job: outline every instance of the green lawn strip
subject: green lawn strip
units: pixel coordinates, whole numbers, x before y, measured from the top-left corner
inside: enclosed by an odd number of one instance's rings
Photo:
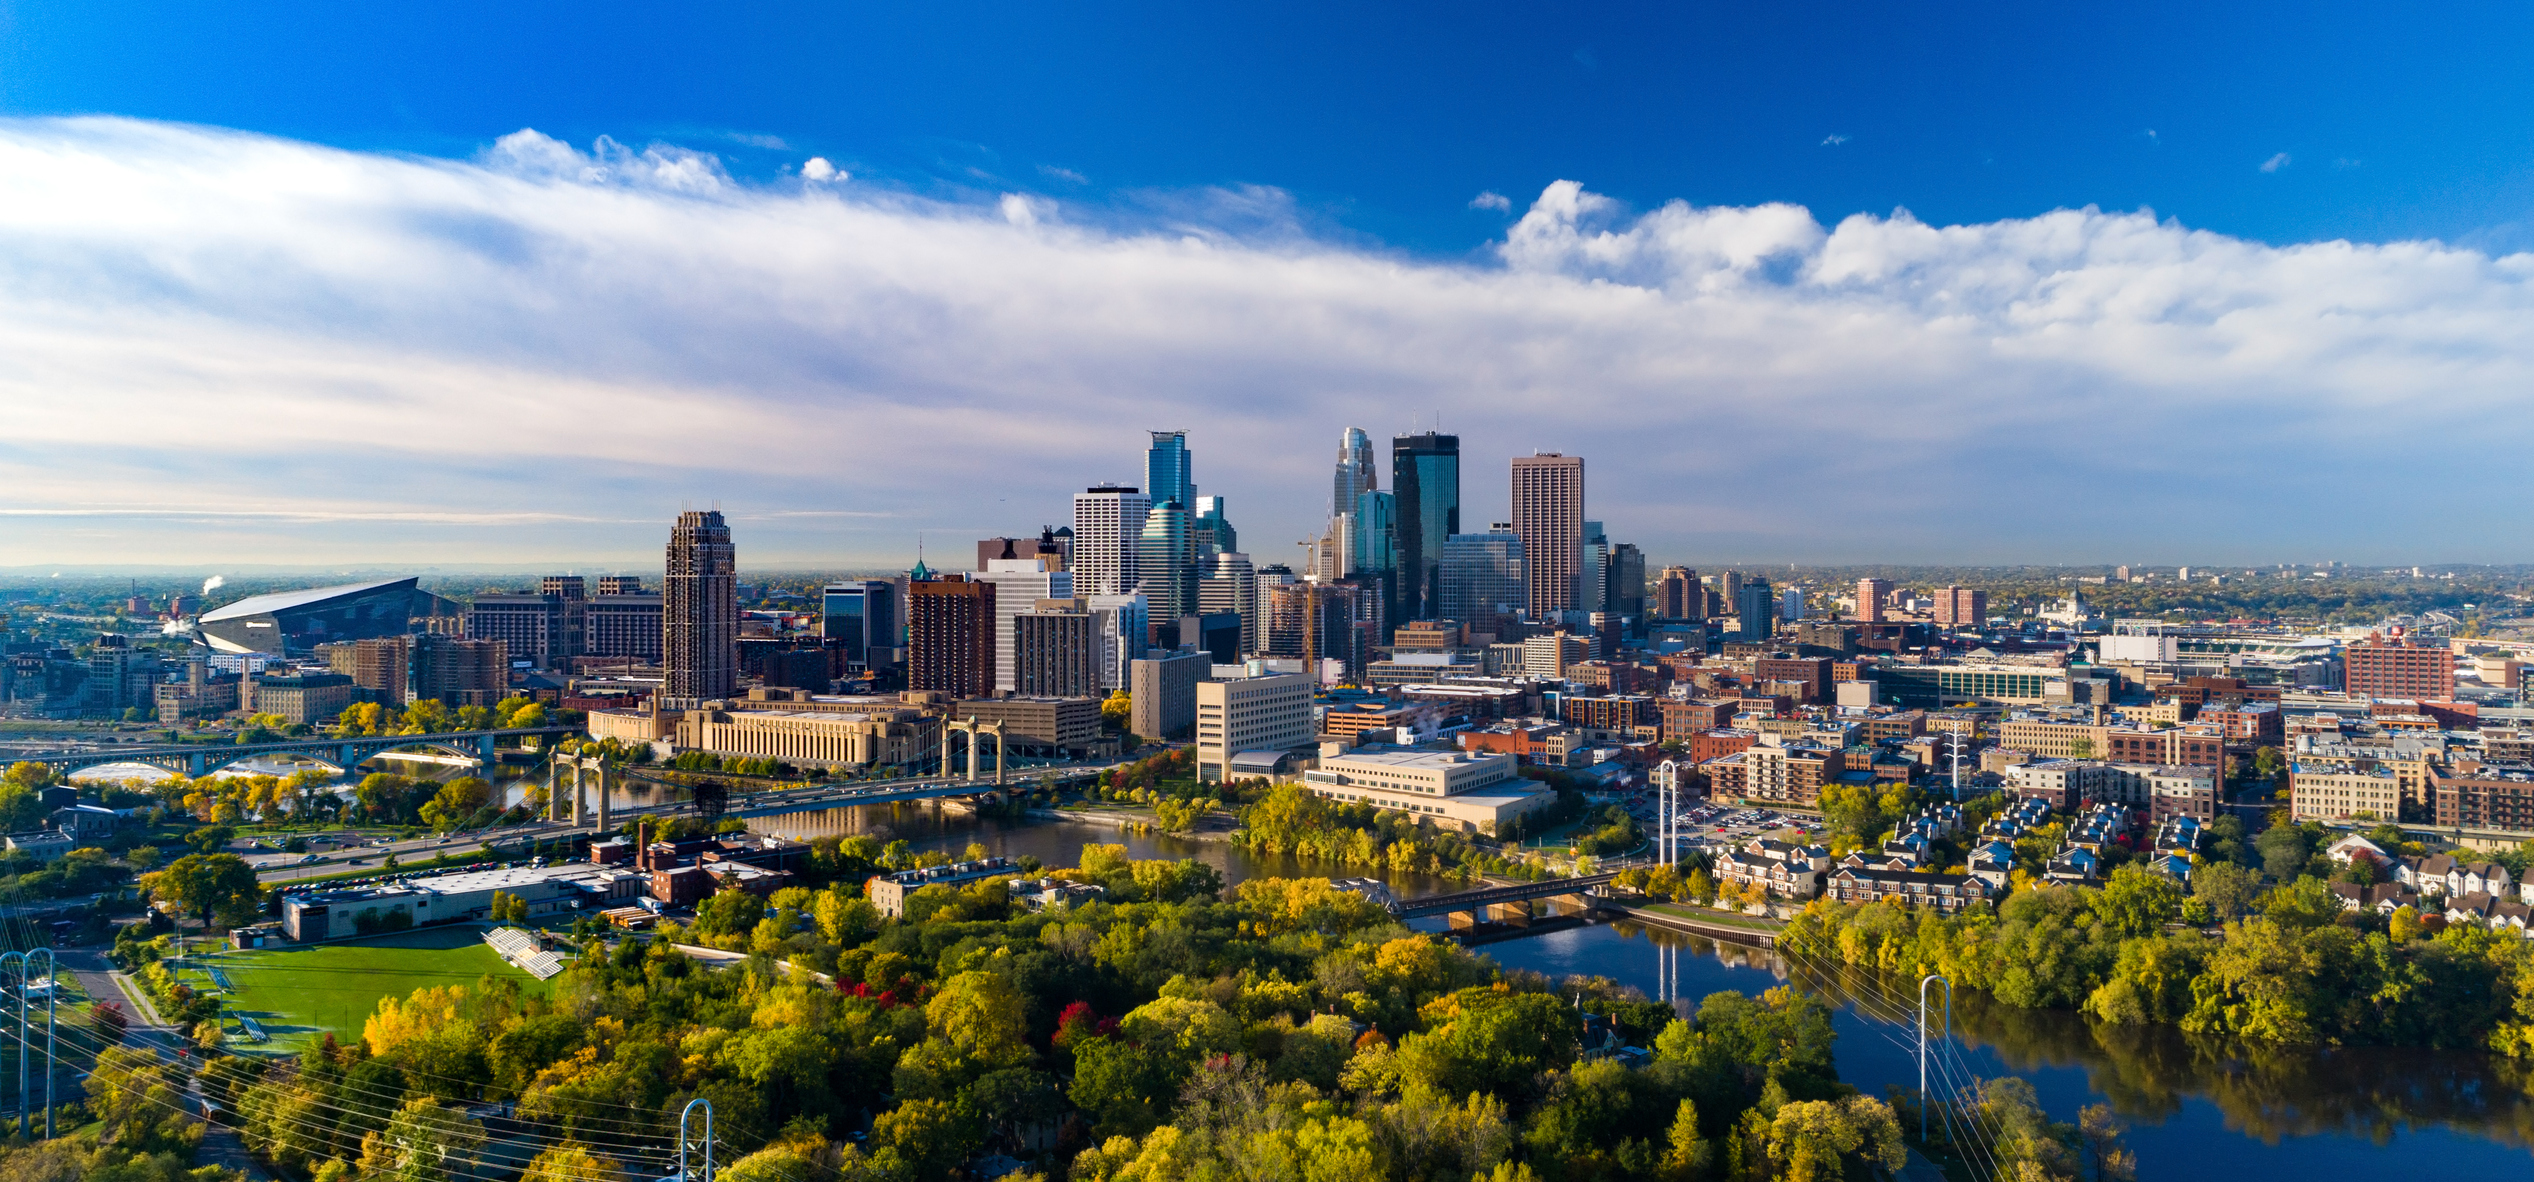
[[[1639,909],[1697,921],[1767,932],[1779,931],[1785,926],[1782,922],[1674,904],[1656,903],[1640,905]]]
[[[486,975],[514,979],[528,992],[543,992],[547,987],[508,963],[483,942],[477,927],[462,925],[424,929],[337,943],[221,952],[214,960],[236,988],[227,1011],[255,1017],[273,1041],[255,1050],[293,1052],[332,1030],[341,1041],[357,1038],[381,996],[405,997],[419,987],[473,986]]]

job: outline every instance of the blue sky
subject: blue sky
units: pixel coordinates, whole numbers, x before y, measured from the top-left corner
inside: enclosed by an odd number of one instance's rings
[[[570,141],[667,139],[720,153],[741,176],[798,160],[795,151],[750,148],[770,139],[919,191],[1032,188],[1060,197],[1247,183],[1282,188],[1313,218],[1418,252],[1465,252],[1501,231],[1502,216],[1466,205],[1482,189],[1520,197],[1564,177],[1637,205],[1802,203],[1824,219],[1903,206],[1939,224],[2027,216],[2058,207],[2151,208],[2192,226],[2278,243],[2327,238],[2534,242],[2534,10],[2523,5],[2241,4],[1373,4],[435,4],[321,3],[108,5],[20,0],[8,6],[0,108],[15,114],[107,113],[212,124],[358,148],[463,156],[522,126]]]
[[[2521,8],[1881,6],[794,6],[12,3],[0,13],[0,562],[649,563],[678,504],[720,501],[740,523],[744,562],[903,566],[918,535],[960,540],[1061,522],[1073,488],[1139,477],[1145,429],[1191,429],[1201,490],[1228,496],[1251,549],[1276,558],[1318,527],[1338,435],[1442,420],[1464,436],[1466,521],[1501,516],[1504,458],[1542,448],[1589,458],[1592,515],[1660,561],[2524,561],[2534,548],[2534,507],[2507,465],[2534,445],[2534,11]]]

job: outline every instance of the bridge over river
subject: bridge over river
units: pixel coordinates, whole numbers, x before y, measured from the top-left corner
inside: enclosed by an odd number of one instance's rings
[[[426,748],[492,765],[499,740],[530,737],[568,737],[579,733],[577,728],[559,726],[383,736],[313,737],[247,744],[181,744],[109,748],[29,757],[17,761],[43,764],[66,773],[99,766],[129,764],[155,767],[198,778],[243,760],[276,755],[298,756],[344,773],[385,752]]]

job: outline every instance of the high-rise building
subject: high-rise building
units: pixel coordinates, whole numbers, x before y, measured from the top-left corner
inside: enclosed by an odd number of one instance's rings
[[[1777,602],[1773,587],[1765,578],[1752,577],[1739,580],[1736,610],[1739,627],[1735,638],[1747,642],[1767,641],[1773,636]]]
[[[738,610],[735,552],[730,529],[719,510],[682,512],[667,546],[663,601],[663,706],[689,710],[706,701],[730,698],[738,689]]]
[[[1934,619],[1937,624],[1949,626],[1976,626],[1984,623],[1987,617],[1987,596],[1985,590],[1948,586],[1935,593]]]
[[[1634,543],[1617,543],[1610,546],[1608,557],[1608,598],[1610,610],[1640,624],[1646,619],[1646,584],[1643,554]]]
[[[585,602],[576,599],[568,601],[556,592],[529,593],[525,591],[477,595],[464,614],[464,632],[470,638],[502,641],[512,657],[533,661],[538,667],[553,667],[561,660],[582,653],[576,633],[585,627]],[[579,580],[573,579],[571,588],[577,592]]]
[[[370,692],[373,700],[392,709],[401,709],[411,701],[412,665],[412,641],[405,637],[366,639],[327,646],[327,662],[331,670],[351,677],[355,685]]]
[[[2352,697],[2427,700],[2452,700],[2456,691],[2455,658],[2449,646],[2420,644],[2396,629],[2390,637],[2373,633],[2365,640],[2348,645],[2343,653],[2345,692]]]
[[[1794,622],[1804,620],[1807,616],[1805,595],[1801,589],[1790,587],[1781,592],[1778,618],[1783,621]]]
[[[897,622],[896,587],[892,582],[880,580],[853,580],[827,584],[821,593],[822,636],[827,646],[842,650],[842,658],[847,668],[872,668],[895,664],[902,634]]]
[[[1103,483],[1074,496],[1070,571],[1076,576],[1075,584],[1079,594],[1117,595],[1134,591],[1139,579],[1137,556],[1152,499],[1133,487]]]
[[[1195,512],[1191,522],[1192,543],[1200,563],[1216,553],[1239,550],[1237,531],[1227,519],[1225,497],[1207,495],[1197,497]]]
[[[1337,458],[1330,512],[1332,516],[1354,512],[1361,494],[1377,488],[1377,472],[1369,439],[1362,429],[1349,426],[1343,435]]]
[[[1177,500],[1156,500],[1146,517],[1136,555],[1139,589],[1144,593],[1156,618],[1167,620],[1194,612],[1196,604],[1196,567],[1185,506]]]
[[[1041,599],[1011,618],[1014,656],[1011,691],[1021,696],[1087,697],[1099,695],[1099,660],[1096,625],[1084,600],[1065,597]],[[998,612],[1004,587],[997,585]]]
[[[1459,437],[1430,432],[1394,437],[1392,493],[1396,499],[1398,572],[1389,619],[1404,621],[1437,617],[1440,597],[1440,555],[1447,538],[1460,531]]]
[[[1586,538],[1584,459],[1556,453],[1539,453],[1511,460],[1511,513],[1514,532],[1522,541],[1528,579],[1527,608],[1533,619],[1549,619],[1552,613],[1578,609],[1583,546]]]
[[[128,639],[120,634],[104,634],[94,642],[88,662],[87,679],[82,683],[83,711],[91,716],[114,717],[135,708],[154,713],[156,709],[155,685],[159,677],[159,659],[153,650],[130,648]]]
[[[1173,652],[1137,660],[1132,664],[1131,683],[1130,730],[1136,735],[1152,739],[1183,739],[1193,728],[1196,712],[1196,685],[1210,679],[1213,658],[1202,652]]]
[[[1858,579],[1856,594],[1856,616],[1859,621],[1865,623],[1879,623],[1884,621],[1886,604],[1893,589],[1893,584],[1890,580],[1869,577]]]
[[[997,588],[993,584],[954,574],[909,583],[909,640],[906,677],[908,689],[946,692],[958,700],[988,697],[996,683],[996,646],[993,640]]]
[[[1706,617],[1704,589],[1695,570],[1683,567],[1667,567],[1661,573],[1656,589],[1656,614],[1671,620],[1702,620]]]
[[[1042,600],[1067,600],[1073,598],[1073,576],[1068,572],[1048,570],[1044,561],[1033,559],[995,559],[970,578],[994,585],[993,642],[996,658],[992,690],[997,693],[1027,692],[1016,689],[1019,670],[1015,647],[1014,619]]]
[[[1199,582],[1198,601],[1199,611],[1204,614],[1231,613],[1241,618],[1240,650],[1244,654],[1258,651],[1258,610],[1255,573],[1248,555],[1237,552],[1223,552],[1215,555],[1209,573]]]
[[[1082,596],[1093,619],[1099,660],[1099,686],[1104,690],[1127,689],[1131,675],[1131,663],[1145,657],[1149,649],[1150,604],[1142,593],[1092,594]]]
[[[1522,540],[1507,527],[1480,534],[1457,534],[1447,539],[1441,556],[1439,614],[1441,618],[1458,620],[1475,633],[1500,634],[1501,619],[1527,610],[1525,579],[1526,552]]]
[[[539,594],[558,602],[560,630],[556,640],[555,657],[579,656],[587,652],[585,627],[586,581],[582,576],[544,576],[540,581]]]
[[[662,594],[639,592],[639,580],[600,580],[601,594],[587,601],[584,611],[585,629],[585,655],[657,664],[661,658],[664,629],[664,603]],[[607,591],[612,582],[619,587],[630,585],[633,591]]]
[[[1184,431],[1152,431],[1148,454],[1148,478],[1145,488],[1154,506],[1174,500],[1185,510],[1192,510],[1196,500],[1197,490],[1192,471],[1192,458]]]
[[[596,596],[634,595],[643,594],[642,579],[638,576],[600,576],[596,582]]]
[[[1582,539],[1576,550],[1576,568],[1573,578],[1572,609],[1587,616],[1611,611],[1610,543],[1600,521],[1587,521],[1583,524]]]
[[[466,639],[437,634],[418,634],[410,637],[413,697],[435,699],[452,706],[492,705],[508,694],[509,657],[505,645],[497,640]]]

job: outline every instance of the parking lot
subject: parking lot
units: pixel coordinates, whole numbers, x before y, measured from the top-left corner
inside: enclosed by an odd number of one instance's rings
[[[1721,804],[1705,804],[1689,808],[1676,815],[1685,848],[1733,848],[1763,837],[1810,843],[1822,840],[1823,826],[1819,818],[1762,808],[1744,808]]]

